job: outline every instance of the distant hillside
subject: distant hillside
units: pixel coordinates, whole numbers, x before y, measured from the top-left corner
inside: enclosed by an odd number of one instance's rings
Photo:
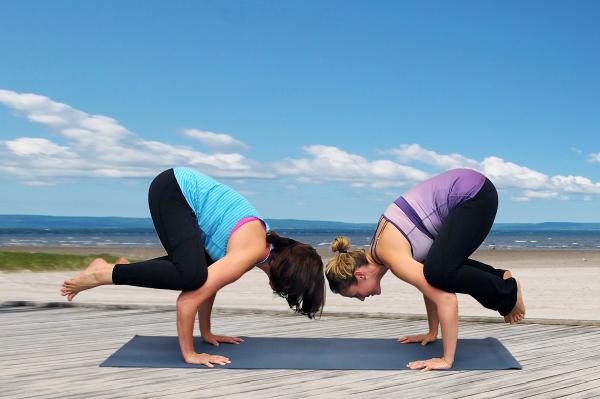
[[[600,231],[600,223],[585,223],[563,222],[544,222],[542,223],[495,223],[493,229],[495,231],[571,231]]]
[[[295,230],[293,229],[302,230],[341,230],[345,231],[352,230],[373,230],[375,227],[375,223],[349,223],[330,221],[315,221],[291,219],[265,219],[273,230]]]
[[[101,217],[76,217],[33,215],[0,215],[0,229],[49,229],[53,230],[92,229],[153,229],[152,219],[148,218]],[[266,219],[270,226],[274,230],[322,230],[326,231],[331,230],[370,230],[374,229],[375,224],[361,223],[349,223],[325,221],[313,221],[290,219]]]
[[[0,215],[0,228],[11,229],[17,228],[28,229],[152,229],[153,225],[151,219],[147,218],[132,218],[110,217],[70,217],[56,216],[34,215]]]
[[[56,230],[95,229],[113,229],[136,230],[153,229],[152,219],[146,218],[102,217],[76,217],[33,215],[0,215],[0,229],[26,229],[41,230],[45,229]],[[300,230],[323,231],[372,231],[375,227],[375,223],[348,223],[332,221],[323,221],[288,219],[266,219],[273,230]],[[544,222],[546,223],[495,223],[492,230],[500,232],[534,231],[600,231],[600,223]]]

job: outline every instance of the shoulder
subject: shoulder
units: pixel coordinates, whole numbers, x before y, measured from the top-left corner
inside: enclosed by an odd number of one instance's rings
[[[409,242],[406,238],[392,222],[387,222],[380,233],[377,245],[377,256],[385,263],[390,260],[398,258],[412,258],[411,246]]]
[[[237,229],[230,237],[227,246],[227,254],[230,254],[236,257],[241,257],[249,261],[253,264],[263,259],[267,244],[265,226],[261,220],[257,219],[246,223]]]

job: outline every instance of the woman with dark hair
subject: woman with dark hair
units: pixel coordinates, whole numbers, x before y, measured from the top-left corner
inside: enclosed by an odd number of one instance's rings
[[[130,264],[124,260],[121,264],[110,264],[101,259],[94,260],[85,271],[63,283],[61,293],[70,301],[81,291],[105,284],[126,285],[182,291],[177,300],[177,328],[181,353],[186,363],[203,364],[211,368],[213,363],[222,365],[230,361],[226,357],[194,352],[193,333],[196,311],[199,315],[201,334],[204,341],[217,345],[221,342],[240,343],[240,338],[215,335],[211,332],[210,323],[211,308],[218,290],[235,281],[254,267],[258,267],[268,275],[270,286],[274,292],[285,299],[294,311],[312,318],[322,310],[325,298],[325,289],[322,260],[314,248],[307,244],[283,237],[274,232],[245,198],[229,187],[197,171],[187,168],[175,168],[164,171],[155,178],[149,188],[149,206],[154,226],[167,255],[163,257]]]
[[[369,251],[361,249],[350,251],[350,241],[344,237],[335,238],[331,246],[332,252],[340,252],[326,265],[326,274],[331,290],[342,295],[363,300],[367,297],[381,294],[380,282],[384,274],[389,270],[400,279],[416,287],[423,294],[428,318],[429,333],[400,338],[401,343],[419,342],[424,345],[436,340],[441,325],[444,352],[442,357],[408,363],[409,368],[426,370],[451,368],[454,360],[458,335],[458,307],[455,293],[462,293],[470,295],[485,307],[499,312],[507,323],[514,324],[525,318],[525,311],[520,284],[514,279],[509,271],[501,270],[469,258],[481,244],[491,229],[497,211],[498,199],[496,189],[490,180],[478,172],[468,169],[453,169],[425,181],[395,200],[385,211],[378,223]]]

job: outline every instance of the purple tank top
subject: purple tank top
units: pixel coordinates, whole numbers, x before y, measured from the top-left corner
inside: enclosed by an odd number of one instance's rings
[[[459,204],[474,197],[484,184],[486,177],[479,172],[469,169],[453,169],[433,177],[419,184],[401,196],[385,210],[383,217],[396,226],[408,240],[411,246],[413,258],[421,262],[425,259],[432,244],[449,212]],[[373,242],[372,246],[377,243]]]

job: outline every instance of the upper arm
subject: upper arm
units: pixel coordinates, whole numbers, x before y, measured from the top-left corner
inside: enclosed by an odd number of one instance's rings
[[[267,245],[265,228],[263,222],[259,220],[254,220],[243,225],[234,232],[230,237],[227,244],[227,255],[235,255],[240,261],[248,263],[249,268],[264,258]]]
[[[409,283],[414,286],[423,293],[425,300],[429,299],[437,305],[443,301],[454,300],[455,294],[437,288],[428,283],[424,275],[423,268],[423,264],[415,260],[411,257],[399,257],[390,262],[388,267],[397,277]]]
[[[248,269],[244,262],[234,256],[228,254],[211,265],[208,269],[208,273],[206,281],[202,286],[195,290],[191,291],[186,291],[184,296],[180,296],[180,300],[190,300],[198,304],[203,303],[210,298],[215,296],[218,290],[227,285],[232,283],[241,277]]]
[[[226,255],[208,267],[208,274],[206,282],[198,289],[190,292],[195,301],[203,302],[215,294],[220,289],[225,286],[234,282],[253,267],[262,257],[266,248],[266,234],[263,225],[257,221],[247,223],[238,229],[230,238],[228,243]]]
[[[402,234],[392,225],[388,224],[389,227],[385,229],[379,241],[378,256],[395,276],[408,283],[414,286],[428,298],[432,300],[436,303],[448,294],[448,293],[429,284],[425,278],[423,270],[423,264],[413,259],[410,249],[410,245]]]
[[[259,261],[263,258],[266,248],[266,233],[261,221],[254,221],[245,224],[238,229],[230,238],[228,242],[226,255],[208,268],[208,275],[207,282],[215,285],[219,289],[228,284],[232,283],[248,271]]]

